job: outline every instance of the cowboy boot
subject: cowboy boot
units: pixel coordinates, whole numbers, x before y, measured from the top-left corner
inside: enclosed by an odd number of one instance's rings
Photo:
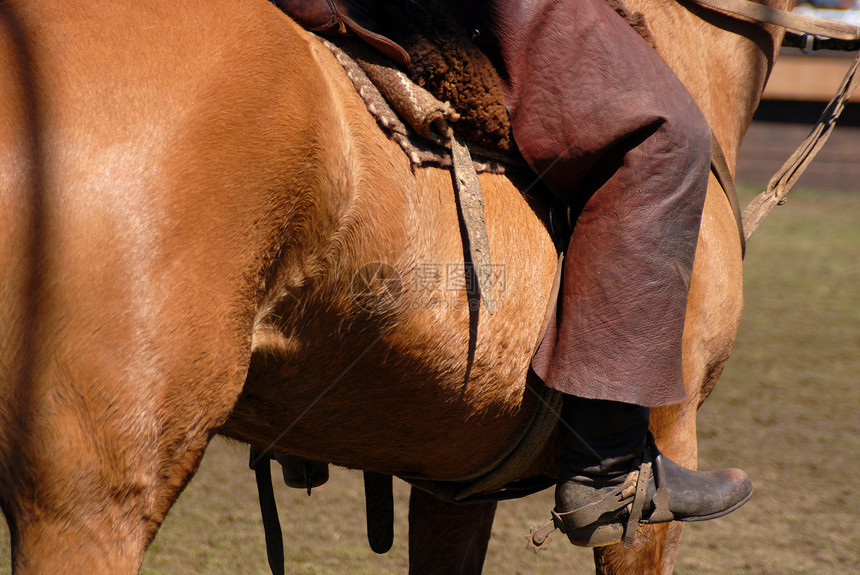
[[[708,472],[695,471],[679,466],[660,453],[648,431],[649,409],[641,406],[610,401],[585,399],[564,395],[560,436],[563,453],[560,462],[560,475],[555,497],[554,523],[575,545],[595,547],[624,542],[627,547],[632,543],[638,523],[656,523],[672,521],[699,521],[721,517],[740,507],[752,495],[752,486],[746,473],[739,469],[726,469]]]

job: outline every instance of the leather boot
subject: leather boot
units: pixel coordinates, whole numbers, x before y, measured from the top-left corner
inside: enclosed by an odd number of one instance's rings
[[[752,486],[746,473],[739,469],[726,469],[709,472],[694,471],[677,465],[660,453],[648,431],[649,409],[643,406],[600,400],[591,400],[564,395],[560,436],[563,452],[553,514],[554,523],[575,545],[594,547],[624,542],[627,547],[632,543],[638,523],[656,523],[672,521],[699,521],[720,517],[740,507],[752,495]]]

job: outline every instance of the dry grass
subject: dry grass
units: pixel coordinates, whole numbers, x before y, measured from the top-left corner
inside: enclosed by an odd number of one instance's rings
[[[750,471],[758,493],[742,510],[724,519],[687,526],[677,574],[727,574],[860,573],[860,540],[854,518],[860,499],[851,479],[860,476],[860,423],[856,414],[860,393],[860,195],[793,193],[793,198],[766,221],[749,246],[746,268],[746,310],[733,357],[718,388],[699,414],[701,468],[735,465]],[[177,504],[147,555],[142,573],[268,573],[254,485],[245,449],[219,440],[212,445],[197,477]],[[396,547],[386,556],[375,556],[365,543],[362,489],[359,473],[336,469],[330,482],[309,498],[300,492],[276,486],[291,573],[405,573],[407,561],[406,536],[407,487],[396,483]],[[539,557],[525,550],[523,537],[529,526],[543,520],[551,505],[551,493],[546,492],[523,501],[502,503],[498,514],[485,573],[591,573],[591,553],[571,547],[559,538]],[[0,547],[0,574],[9,572],[8,543]]]

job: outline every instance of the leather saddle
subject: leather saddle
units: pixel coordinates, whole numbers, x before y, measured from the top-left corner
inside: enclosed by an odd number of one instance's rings
[[[410,58],[405,49],[379,32],[381,25],[377,16],[379,8],[379,0],[273,0],[273,3],[305,29],[324,35],[340,35],[357,37],[382,53],[403,68],[410,68]]]

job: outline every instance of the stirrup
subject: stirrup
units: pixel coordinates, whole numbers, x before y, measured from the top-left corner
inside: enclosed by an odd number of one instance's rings
[[[641,471],[630,472],[622,484],[599,500],[588,504],[577,509],[561,513],[552,510],[552,524],[562,532],[566,534],[571,542],[583,547],[598,547],[616,543],[624,538],[626,528],[619,517],[604,523],[598,523],[600,517],[609,514],[618,514],[626,508],[628,512],[635,502],[637,479]]]
[[[553,525],[579,545],[593,547],[612,544],[622,541],[625,548],[630,548],[635,538],[639,523],[660,523],[674,520],[674,516],[669,509],[670,496],[665,486],[665,475],[662,455],[657,448],[652,435],[648,433],[642,461],[639,468],[629,473],[622,484],[599,500],[569,512],[559,513],[552,511]],[[651,500],[654,508],[648,517],[644,517],[648,498],[648,484],[653,474],[656,490]],[[597,523],[603,515],[627,511],[626,524],[620,516],[605,523]]]

